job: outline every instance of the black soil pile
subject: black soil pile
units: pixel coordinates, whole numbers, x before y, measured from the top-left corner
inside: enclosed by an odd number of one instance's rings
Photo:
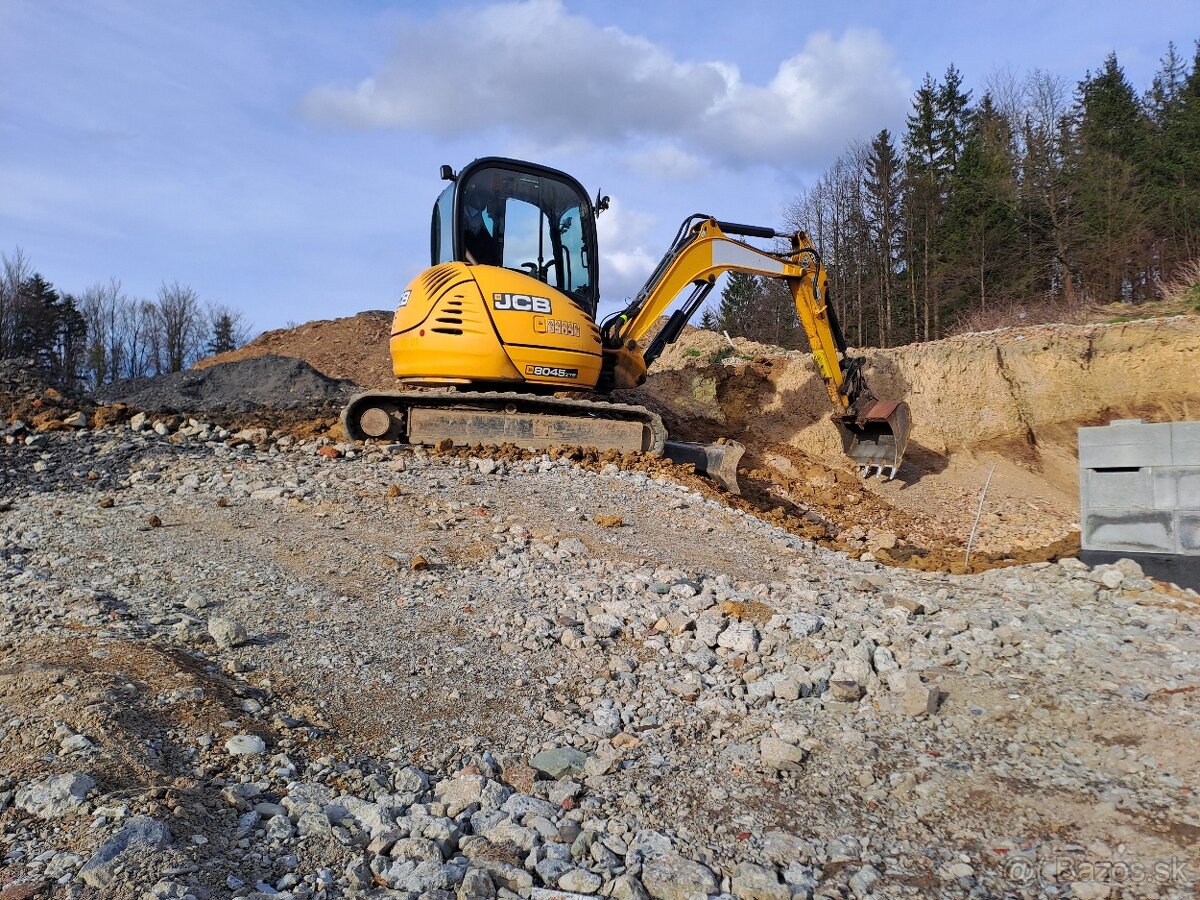
[[[104,386],[95,392],[96,401],[107,404],[120,403],[149,412],[193,415],[250,413],[263,409],[311,412],[315,414],[340,408],[358,389],[354,382],[326,377],[303,360],[283,356],[266,355],[152,378],[136,379]]]

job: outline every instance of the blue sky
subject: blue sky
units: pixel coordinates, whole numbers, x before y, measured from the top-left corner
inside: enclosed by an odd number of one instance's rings
[[[1136,7],[1109,2],[871,2],[812,5],[783,0],[725,3],[706,0],[513,0],[501,3],[319,2],[0,0],[0,253],[19,247],[62,290],[75,292],[116,275],[129,295],[151,297],[163,280],[190,284],[203,299],[240,308],[256,330],[391,306],[406,284],[428,261],[428,220],[442,162],[459,167],[476,156],[509,155],[544,161],[613,196],[613,209],[601,218],[601,287],[608,309],[635,292],[685,215],[700,211],[743,222],[779,224],[785,206],[853,139],[869,139],[881,126],[901,130],[912,92],[927,70],[938,76],[954,61],[977,94],[995,71],[1043,69],[1075,82],[1114,50],[1137,90],[1145,90],[1170,39],[1188,60],[1200,31],[1199,0],[1145,0]]]

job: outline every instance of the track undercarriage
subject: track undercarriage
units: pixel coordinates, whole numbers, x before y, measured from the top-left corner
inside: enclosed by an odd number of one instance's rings
[[[732,493],[738,493],[736,469],[744,448],[736,442],[707,445],[669,440],[661,417],[640,406],[591,400],[581,400],[506,392],[465,392],[449,393],[400,391],[364,393],[353,397],[342,412],[342,423],[348,439],[394,441],[427,446],[442,446],[448,439],[452,446],[499,446],[507,444],[530,450],[577,446],[609,451],[662,454],[676,462],[694,465],[697,472],[708,476]]]

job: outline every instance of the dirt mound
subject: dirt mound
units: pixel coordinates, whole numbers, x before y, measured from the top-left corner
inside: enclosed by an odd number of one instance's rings
[[[1193,373],[1200,371],[1200,317],[1181,317],[1106,325],[1032,327],[966,335],[942,341],[887,350],[867,350],[869,383],[881,398],[906,398],[912,407],[913,431],[907,461],[895,482],[849,478],[825,389],[808,352],[769,348],[699,330],[689,331],[657,362],[645,386],[622,397],[659,411],[674,436],[695,440],[734,438],[747,445],[746,466],[764,503],[772,497],[838,524],[844,534],[893,556],[911,554],[911,548],[959,548],[966,544],[982,486],[993,464],[996,468],[975,544],[983,551],[1026,558],[1072,539],[1078,513],[1075,429],[1130,415],[1159,421],[1192,418],[1198,413]],[[881,505],[891,516],[869,513]]]
[[[353,382],[326,377],[302,359],[265,355],[147,379],[137,379],[104,386],[96,392],[97,399],[105,403],[121,403],[151,412],[194,414],[251,412],[260,409],[306,411],[317,413],[339,407],[356,391]]]
[[[78,411],[90,413],[94,407],[80,391],[66,384],[30,359],[2,359],[0,363],[0,423],[11,424],[20,421],[37,429],[56,430],[67,427],[62,421]]]
[[[269,355],[291,357],[304,360],[318,372],[330,378],[349,380],[364,387],[389,389],[395,385],[388,344],[393,313],[381,310],[369,310],[350,317],[309,322],[294,328],[266,332],[245,346],[233,351],[210,357],[197,363],[192,369],[201,370],[217,365]]]

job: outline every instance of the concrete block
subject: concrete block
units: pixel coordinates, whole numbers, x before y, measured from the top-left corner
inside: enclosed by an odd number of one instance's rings
[[[1088,509],[1083,512],[1081,541],[1083,549],[1140,552],[1176,552],[1175,527],[1174,514],[1169,511],[1149,511],[1137,509],[1112,509],[1094,510]]]
[[[1125,424],[1083,428],[1078,429],[1079,461],[1082,469],[1129,467],[1163,466],[1172,464],[1172,423],[1156,424]]]
[[[1200,466],[1200,422],[1175,422],[1171,426],[1172,464],[1176,466]]]
[[[1186,555],[1194,555],[1200,557],[1200,509],[1193,509],[1189,510],[1177,510],[1175,514],[1176,519],[1175,526],[1179,552]],[[1200,568],[1200,559],[1196,559],[1196,565]]]
[[[1154,504],[1154,509],[1200,508],[1200,467],[1173,467],[1152,469]]]
[[[1083,501],[1087,508],[1128,508],[1149,510],[1155,508],[1155,491],[1154,479],[1149,468],[1132,471],[1113,471],[1086,469],[1081,480],[1085,483]]]

